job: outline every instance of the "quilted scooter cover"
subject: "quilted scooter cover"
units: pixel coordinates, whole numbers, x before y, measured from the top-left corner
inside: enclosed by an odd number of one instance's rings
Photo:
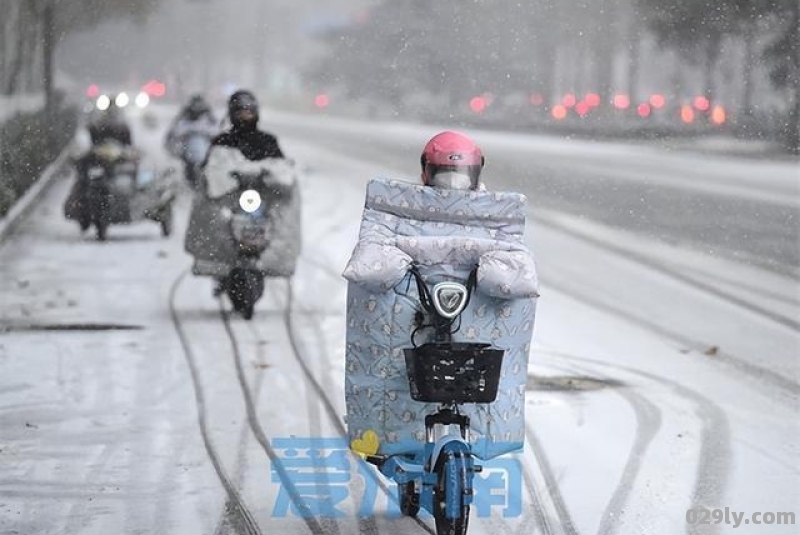
[[[411,337],[419,304],[416,284],[407,270],[415,264],[429,285],[445,280],[465,281],[473,266],[478,266],[478,286],[461,318],[461,327],[453,337],[453,341],[484,342],[505,350],[497,401],[491,403],[462,406],[471,421],[471,437],[476,455],[484,460],[521,448],[524,441],[524,413],[528,358],[534,322],[538,283],[533,257],[523,243],[526,198],[520,194],[499,192],[443,190],[396,181],[373,180],[368,185],[359,241],[343,275],[349,280],[347,305],[346,362],[345,394],[349,437],[355,448],[370,441],[379,454],[389,455],[419,452],[425,439],[423,418],[438,406],[411,400],[403,350],[412,346]],[[416,335],[417,345],[430,340],[431,329],[422,329]]]
[[[272,172],[266,181],[270,193],[264,201],[265,208],[270,225],[270,244],[260,257],[257,265],[270,277],[288,277],[293,275],[301,249],[301,201],[296,167],[293,162],[280,159],[268,159],[257,161],[246,160],[238,150],[225,147],[215,147],[205,172],[208,184],[207,191],[194,196],[184,244],[185,250],[195,258],[193,274],[219,277],[227,275],[235,262],[238,252],[237,245],[231,233],[229,220],[231,212],[240,211],[237,184],[229,175],[231,171],[249,172],[254,173],[266,170]]]

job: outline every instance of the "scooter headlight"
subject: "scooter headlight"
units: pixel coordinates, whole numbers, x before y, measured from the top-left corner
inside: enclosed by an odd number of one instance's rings
[[[150,102],[150,98],[148,94],[144,92],[140,92],[135,99],[135,103],[137,107],[141,108],[145,108]]]
[[[110,97],[106,95],[100,95],[96,101],[96,106],[98,110],[103,111],[107,110],[110,107],[111,101]]]
[[[249,190],[243,191],[239,198],[239,205],[246,213],[252,213],[258,210],[262,203],[262,199],[260,194],[256,191],[251,189]]]
[[[130,97],[124,92],[122,92],[117,95],[115,99],[115,103],[117,107],[122,108],[126,107],[130,102]]]
[[[466,287],[460,283],[450,282],[442,282],[435,285],[432,293],[433,303],[436,310],[441,316],[448,319],[452,319],[458,316],[465,308],[467,301],[468,292]]]

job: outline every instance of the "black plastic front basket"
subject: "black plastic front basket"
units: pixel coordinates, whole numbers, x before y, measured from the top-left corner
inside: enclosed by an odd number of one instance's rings
[[[496,399],[504,351],[490,346],[489,344],[449,343],[428,343],[418,347],[404,350],[411,395],[415,401],[445,403],[489,403]]]

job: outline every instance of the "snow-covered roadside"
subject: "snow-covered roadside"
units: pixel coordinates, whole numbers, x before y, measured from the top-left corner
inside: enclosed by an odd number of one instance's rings
[[[44,99],[43,95],[36,95],[27,94],[23,95],[12,95],[10,96],[0,95],[0,123],[17,113],[30,112],[40,109],[44,106]]]
[[[45,189],[0,249],[0,324],[0,368],[4,379],[0,394],[0,455],[1,477],[0,531],[15,533],[95,533],[172,530],[178,524],[198,534],[206,523],[203,512],[220,492],[197,435],[193,412],[191,389],[165,305],[171,282],[188,263],[182,253],[179,236],[163,241],[156,225],[144,223],[130,227],[113,227],[108,243],[98,244],[90,233],[82,237],[75,223],[63,220],[62,205],[71,185],[71,177],[64,176]]]
[[[55,179],[64,177],[69,174],[65,167],[68,165],[68,151],[65,149],[54,162],[50,164],[40,177],[25,193],[22,197],[18,199],[7,213],[2,217],[0,217],[0,248],[3,241],[9,234],[13,232],[16,225],[42,197],[46,189],[50,187]]]

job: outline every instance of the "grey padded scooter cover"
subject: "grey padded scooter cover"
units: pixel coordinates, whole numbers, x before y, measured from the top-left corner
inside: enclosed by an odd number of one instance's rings
[[[378,454],[389,455],[420,452],[425,439],[424,416],[435,411],[438,405],[411,400],[403,349],[412,347],[411,338],[420,306],[416,285],[408,270],[414,264],[429,285],[448,279],[465,283],[471,270],[478,265],[477,288],[461,317],[461,327],[453,336],[454,341],[489,343],[505,351],[497,399],[494,403],[463,405],[464,413],[471,418],[471,436],[475,454],[484,460],[521,448],[524,440],[524,413],[528,360],[538,294],[538,281],[533,257],[523,243],[526,199],[521,194],[478,191],[443,190],[396,181],[374,180],[368,184],[359,240],[343,275],[348,280],[345,391],[349,438],[354,449],[378,435]],[[430,340],[432,329],[420,329],[415,339],[418,345]]]
[[[157,173],[139,168],[136,181],[129,190],[120,191],[112,189],[110,197],[109,216],[109,222],[113,224],[122,223],[130,223],[155,217],[164,206],[172,202],[177,194],[177,188],[174,180],[169,173]],[[84,208],[85,196],[83,192],[87,185],[81,183],[81,178],[77,177],[64,203],[64,214],[67,219],[80,220]]]
[[[236,243],[231,232],[230,223],[230,214],[241,210],[238,205],[239,201],[238,184],[229,174],[234,171],[252,173],[267,169],[270,173],[266,180],[269,195],[262,202],[266,204],[270,238],[269,246],[260,256],[256,266],[269,276],[286,277],[293,275],[301,249],[301,201],[296,166],[292,161],[283,159],[270,159],[251,161],[244,158],[238,149],[223,147],[213,147],[209,155],[209,160],[204,171],[205,181],[205,192],[196,194],[193,202],[185,240],[185,250],[196,258],[193,268],[193,274],[223,277],[235,266],[238,253]]]

